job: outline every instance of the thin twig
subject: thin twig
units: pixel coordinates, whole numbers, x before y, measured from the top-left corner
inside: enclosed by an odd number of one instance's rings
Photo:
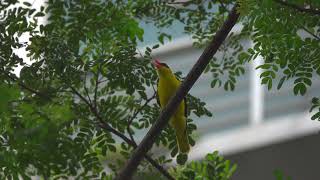
[[[128,144],[135,148],[137,147],[137,145],[136,143],[132,141],[120,132],[109,126],[105,126],[108,124],[100,124],[100,127],[105,130],[114,134],[122,139]],[[156,162],[153,158],[146,154],[145,156],[144,154],[144,158],[153,166],[168,179],[170,180],[174,180],[176,178],[174,178],[160,165]]]
[[[95,84],[94,97],[94,106],[96,110],[97,107],[97,94],[99,83],[99,72],[97,72]]]
[[[320,40],[320,37],[313,33],[305,27],[301,25],[301,28],[307,32],[315,38],[319,40]]]
[[[152,83],[152,88],[156,96],[157,92],[153,84]]]
[[[151,97],[147,99],[145,103],[137,110],[134,112],[132,116],[128,119],[127,130],[131,140],[132,141],[136,144],[135,140],[133,136],[133,133],[132,133],[130,128],[133,121],[140,112],[148,105],[150,101],[154,99],[156,95],[156,93],[154,93]]]
[[[107,123],[106,123],[96,110],[85,97],[80,94],[76,89],[71,86],[70,87],[74,94],[76,94],[81,100],[85,102],[91,111],[99,121],[99,127],[109,132],[110,132],[119,137],[123,140],[128,144],[135,148],[137,147],[136,143],[132,141],[127,137],[123,134],[112,127]],[[167,178],[171,180],[174,180],[174,178],[161,166],[154,160],[149,156],[146,153],[144,156],[147,161],[152,165]]]
[[[100,79],[98,83],[100,84],[108,81],[107,79],[103,80],[101,78],[101,81]]]
[[[155,98],[156,94],[155,92],[151,97],[147,99],[143,105],[135,112],[129,121],[130,125],[132,122],[141,111],[147,106],[149,102]]]
[[[302,12],[303,12],[315,15],[320,15],[320,10],[318,9],[313,9],[309,8],[301,7],[295,4],[289,3],[287,1],[279,0],[274,0],[274,2],[278,3],[284,6],[286,6],[299,11]]]

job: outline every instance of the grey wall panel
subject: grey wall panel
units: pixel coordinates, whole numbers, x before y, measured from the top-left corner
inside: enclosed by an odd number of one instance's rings
[[[269,146],[240,153],[234,155],[228,156],[226,158],[238,164],[238,168],[233,176],[232,180],[269,180],[276,179],[272,172],[276,169],[281,169],[285,175],[288,175],[292,177],[292,180],[315,180],[320,179],[320,175],[319,166],[320,158],[319,154],[320,150],[320,144],[318,143],[320,138],[320,134],[314,134],[309,136],[303,137],[297,139],[282,143],[276,144]]]

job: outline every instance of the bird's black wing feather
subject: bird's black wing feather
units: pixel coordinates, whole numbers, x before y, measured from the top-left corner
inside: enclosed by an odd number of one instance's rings
[[[185,96],[184,98],[185,111],[184,114],[185,112],[185,117],[189,116],[188,115],[188,112],[187,99]],[[178,79],[181,83],[182,79],[180,77],[179,79],[179,75],[178,77],[176,73],[175,75],[176,79]]]
[[[188,112],[187,99],[188,98],[184,97],[185,111],[185,119],[186,117],[185,122],[186,120],[185,124],[186,124],[185,132],[187,135],[187,129],[188,125],[187,118]]]
[[[185,117],[189,116],[188,115],[188,112],[187,99],[185,96],[184,98],[185,112]]]

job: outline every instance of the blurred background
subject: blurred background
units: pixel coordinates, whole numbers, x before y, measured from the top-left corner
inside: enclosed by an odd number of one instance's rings
[[[213,113],[213,117],[209,118],[202,118],[192,117],[198,125],[196,146],[191,149],[189,160],[199,160],[207,154],[217,150],[228,159],[239,165],[232,179],[245,180],[251,179],[268,180],[275,178],[273,174],[275,170],[280,169],[284,174],[300,180],[313,180],[320,176],[318,169],[320,146],[319,142],[320,134],[320,122],[312,121],[309,111],[312,97],[319,95],[320,83],[320,79],[314,79],[312,86],[307,92],[305,96],[294,96],[291,83],[285,83],[280,91],[273,89],[269,92],[266,87],[262,86],[259,77],[261,72],[255,69],[261,60],[259,56],[257,59],[246,66],[246,73],[238,78],[234,91],[226,91],[222,88],[211,88],[210,85],[212,78],[212,73],[203,74],[191,90],[191,94],[199,98],[205,102],[208,109]],[[198,49],[193,47],[191,38],[184,35],[182,25],[177,22],[174,28],[168,29],[162,29],[161,32],[165,32],[172,35],[172,40],[154,51],[153,56],[168,64],[175,71],[181,71],[184,77],[185,77],[204,49]],[[142,53],[146,46],[152,46],[158,43],[157,36],[157,30],[148,24],[141,22],[141,26],[145,28],[144,42],[140,43]],[[32,1],[34,7],[40,7],[42,0]],[[236,25],[232,32],[237,33],[241,27]],[[254,46],[251,42],[244,42],[247,48]],[[25,52],[21,51],[20,56],[26,59]],[[18,68],[16,73],[18,74],[20,68]],[[26,36],[24,42],[29,38]],[[219,52],[216,57],[219,58]]]

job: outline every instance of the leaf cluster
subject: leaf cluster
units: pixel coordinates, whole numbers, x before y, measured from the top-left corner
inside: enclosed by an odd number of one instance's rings
[[[171,173],[177,178],[175,179],[184,180],[190,179],[194,179],[221,180],[226,180],[230,179],[237,167],[235,164],[231,164],[230,160],[225,160],[222,156],[218,155],[218,154],[217,150],[215,152],[207,154],[205,158],[203,160],[190,162],[189,164],[183,166],[179,166],[171,169]]]
[[[152,1],[75,1],[49,0],[47,5],[38,9],[33,9],[30,3],[15,1],[1,1],[1,20],[0,79],[1,107],[0,120],[1,124],[0,139],[0,155],[5,158],[0,164],[0,179],[16,179],[20,177],[28,179],[33,176],[56,179],[67,179],[71,177],[78,179],[96,178],[101,179],[110,179],[104,168],[107,163],[111,171],[117,172],[125,159],[131,154],[135,141],[141,137],[152,124],[159,114],[160,108],[156,103],[154,95],[150,95],[156,84],[156,73],[150,63],[152,51],[160,46],[148,47],[142,56],[138,48],[138,42],[143,40],[144,30],[138,25],[142,17],[138,16],[138,11],[146,7]],[[172,129],[168,127],[158,139],[155,150],[163,148],[170,150],[173,158],[177,153],[176,139]],[[205,103],[194,97],[189,95],[189,114],[195,114],[199,116],[211,116],[210,112],[205,108]],[[166,151],[158,154],[154,158],[156,162],[163,164],[171,162],[172,157],[165,157]],[[32,63],[28,64],[14,52],[12,48],[27,50],[27,57]],[[195,142],[190,134],[197,128],[192,119],[188,119],[188,134],[193,146]],[[29,36],[30,42],[19,42],[23,34]],[[20,74],[16,75],[12,72],[18,65],[22,66]],[[39,19],[45,16],[47,20],[47,24],[41,24]],[[150,165],[144,162],[141,169]],[[163,38],[159,34],[159,42]],[[171,14],[168,10],[167,15]]]

